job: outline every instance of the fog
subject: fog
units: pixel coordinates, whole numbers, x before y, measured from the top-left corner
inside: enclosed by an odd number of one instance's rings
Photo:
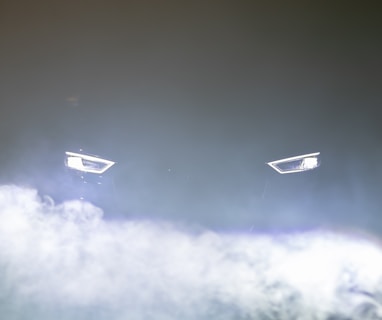
[[[1,269],[0,290],[0,309],[3,319],[243,319],[381,319],[382,250],[375,240],[359,235],[348,235],[323,230],[295,233],[219,233],[165,222],[135,221],[111,221],[104,218],[102,210],[86,202],[74,201],[56,205],[48,198],[40,198],[36,190],[3,184],[0,188],[0,264]]]
[[[379,163],[382,158],[380,121],[381,89],[381,21],[378,8],[363,4],[340,6],[333,5],[244,1],[98,1],[90,3],[69,0],[59,3],[37,1],[0,2],[0,169],[0,318],[9,320],[82,319],[376,319],[380,318],[382,254],[379,241],[355,232],[353,228],[377,235],[382,235],[380,194],[382,177]],[[76,202],[54,203],[49,196],[61,202],[72,191],[62,174],[64,151],[78,148],[118,162],[109,172],[114,177],[115,189],[106,195],[113,199],[103,211],[90,203]],[[318,151],[322,154],[322,166],[311,173],[281,177],[265,165],[267,161]]]

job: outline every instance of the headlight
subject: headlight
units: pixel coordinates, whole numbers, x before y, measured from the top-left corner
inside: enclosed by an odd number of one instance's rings
[[[71,152],[65,152],[66,157],[65,164],[68,168],[80,171],[89,173],[102,174],[112,166],[116,163],[115,162],[95,156],[90,155]]]
[[[320,166],[320,151],[315,153],[307,154],[278,160],[266,163],[270,166],[275,170],[281,174],[301,172],[311,170],[316,168]]]

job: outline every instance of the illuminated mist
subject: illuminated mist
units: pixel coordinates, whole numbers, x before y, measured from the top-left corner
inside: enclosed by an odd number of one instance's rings
[[[108,221],[103,219],[101,210],[88,203],[72,202],[56,205],[47,199],[41,201],[36,191],[13,186],[1,186],[0,191],[0,269],[0,310],[2,319],[236,319],[382,319],[380,304],[382,300],[382,250],[374,243],[363,239],[321,231],[289,234],[221,234],[209,231],[193,232],[165,223],[145,221]]]

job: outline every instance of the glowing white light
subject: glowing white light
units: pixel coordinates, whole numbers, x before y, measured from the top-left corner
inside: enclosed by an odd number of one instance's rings
[[[314,169],[320,166],[319,158],[320,152],[315,152],[317,153],[313,153],[296,156],[266,163],[279,173],[281,174],[301,172]]]
[[[305,170],[310,170],[315,168],[318,167],[318,158],[314,157],[307,157],[309,158],[304,158],[302,161],[302,165],[301,163],[302,168],[307,169]]]
[[[71,152],[65,152],[66,156],[66,161],[65,163],[67,167],[76,170],[84,172],[100,174],[104,173],[108,169],[115,164],[115,162],[95,156],[90,155]]]

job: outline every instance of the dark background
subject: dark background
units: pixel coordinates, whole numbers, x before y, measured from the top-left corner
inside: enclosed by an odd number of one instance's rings
[[[259,228],[311,226],[350,227],[380,233],[382,226],[380,215],[381,170],[380,163],[382,159],[380,119],[381,91],[381,21],[378,8],[357,4],[291,2],[266,4],[249,1],[0,1],[0,94],[1,180],[33,183],[42,178],[33,173],[43,166],[50,170],[56,160],[51,154],[63,154],[63,148],[73,149],[85,146],[91,151],[116,160],[122,171],[116,177],[125,184],[120,189],[128,200],[126,216],[151,216],[194,221],[226,227],[238,225]],[[322,151],[323,161],[320,170],[302,177],[282,179],[265,166],[264,162],[301,153]],[[44,177],[55,185],[54,171]],[[257,205],[266,198],[267,208]],[[118,202],[125,202],[118,194]],[[280,196],[280,190],[289,192]]]

